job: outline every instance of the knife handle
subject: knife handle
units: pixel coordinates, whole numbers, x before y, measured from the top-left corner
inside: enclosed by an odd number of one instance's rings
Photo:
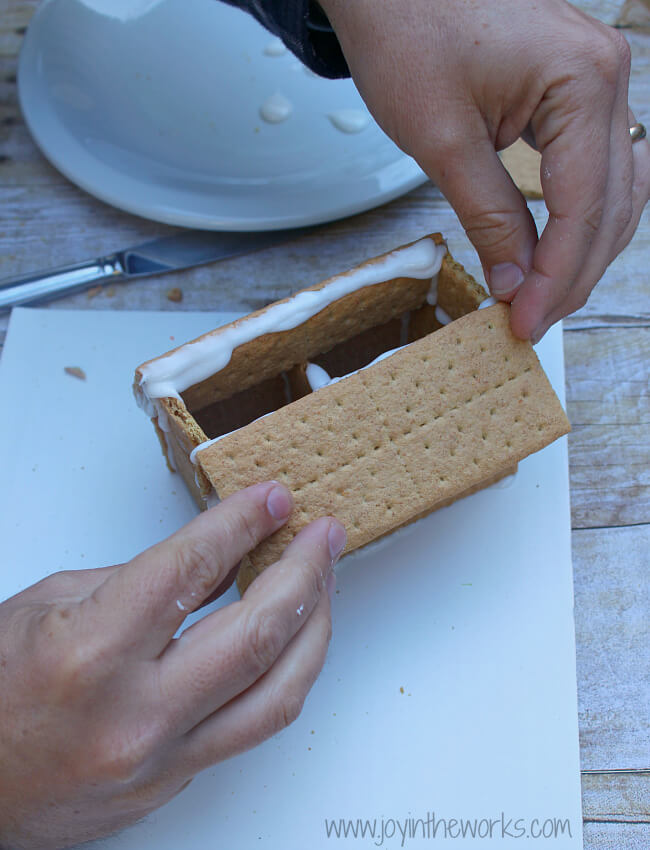
[[[115,280],[124,275],[124,270],[117,254],[82,263],[57,268],[45,273],[32,274],[0,281],[0,311],[31,302],[44,301],[63,292],[70,292],[84,288],[94,281],[105,282],[110,279]]]

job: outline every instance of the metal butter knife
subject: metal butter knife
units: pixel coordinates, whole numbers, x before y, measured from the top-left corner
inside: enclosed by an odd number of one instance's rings
[[[131,248],[85,262],[0,281],[0,311],[31,302],[47,300],[85,288],[95,282],[104,283],[147,276],[190,267],[240,255],[284,242],[311,231],[314,226],[262,232],[233,232],[187,231],[149,241]]]

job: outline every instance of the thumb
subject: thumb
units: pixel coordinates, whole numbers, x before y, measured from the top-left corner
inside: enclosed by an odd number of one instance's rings
[[[511,300],[530,269],[537,240],[536,226],[525,200],[501,162],[484,128],[478,139],[461,132],[452,135],[451,143],[443,144],[443,151],[434,146],[429,155],[430,165],[420,162],[453,207],[479,256],[491,294],[502,300]]]

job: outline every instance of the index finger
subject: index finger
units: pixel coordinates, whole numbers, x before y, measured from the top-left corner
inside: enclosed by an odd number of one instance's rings
[[[137,556],[112,575],[82,603],[82,613],[87,612],[93,633],[99,630],[108,636],[113,647],[127,649],[137,648],[138,656],[157,657],[169,642],[186,617],[200,606],[248,551],[284,524],[292,508],[291,496],[286,488],[275,481],[253,486],[234,494],[215,507],[203,513],[169,538]]]
[[[327,578],[345,543],[345,530],[335,519],[326,517],[315,521],[304,527],[288,545],[281,558],[254,580],[240,600],[216,611],[185,630],[180,639],[172,643],[160,658],[158,680],[161,693],[171,697],[164,700],[165,726],[185,733],[268,674],[289,643],[309,619],[323,593]]]

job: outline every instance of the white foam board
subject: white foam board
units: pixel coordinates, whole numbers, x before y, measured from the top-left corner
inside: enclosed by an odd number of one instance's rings
[[[280,847],[289,850],[335,847],[341,818],[353,821],[346,838],[337,839],[345,847],[419,847],[447,836],[457,848],[493,846],[541,847],[537,832],[563,831],[550,843],[565,850],[582,847],[569,504],[566,438],[521,463],[517,477],[440,511],[372,550],[342,560],[333,607],[333,638],[326,664],[297,722],[258,748],[204,772],[177,798],[143,822],[107,840],[103,846],[116,850]],[[151,424],[133,402],[130,386],[135,365],[232,317],[225,314],[91,312],[17,309],[13,313],[0,371],[5,414],[0,421],[0,536],[4,555],[0,581],[0,599],[13,594],[51,572],[121,562],[170,533],[196,512],[180,478],[166,471]],[[537,349],[559,397],[565,397],[561,330],[555,326]],[[86,382],[64,374],[66,365],[84,368]],[[483,837],[491,821],[492,841]]]

